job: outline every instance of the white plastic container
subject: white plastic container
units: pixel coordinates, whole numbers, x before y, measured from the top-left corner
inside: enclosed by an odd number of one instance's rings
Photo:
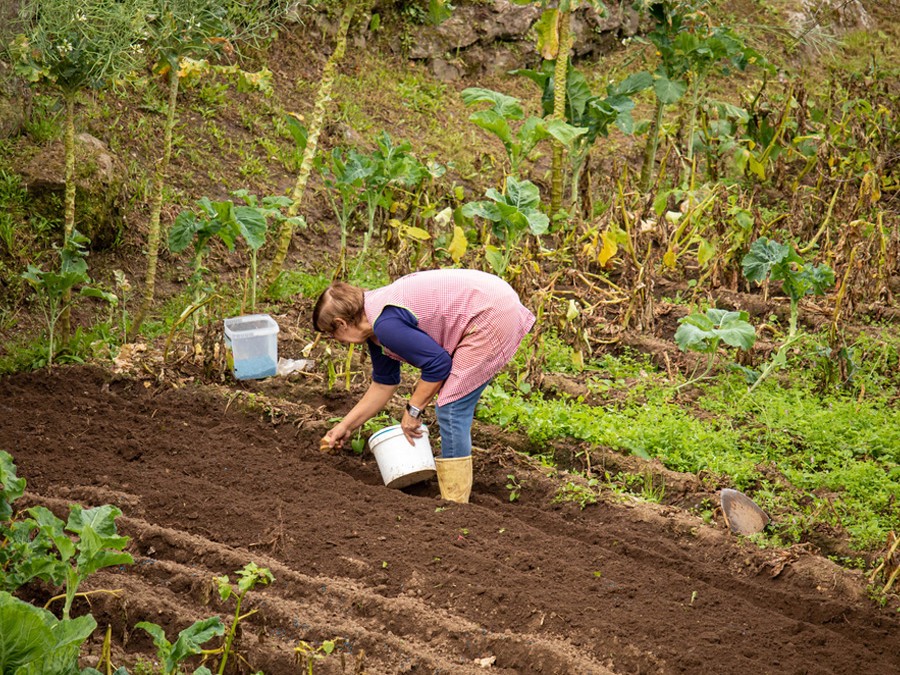
[[[376,432],[368,439],[369,446],[374,455],[385,485],[390,488],[402,488],[418,482],[427,480],[436,475],[436,469],[426,427],[422,425],[423,435],[416,439],[415,445],[410,445],[399,425],[392,425]]]
[[[277,336],[279,329],[277,322],[270,316],[265,314],[254,314],[225,319],[224,324],[226,360],[236,379],[242,380],[267,378],[276,374],[278,358],[277,351]]]

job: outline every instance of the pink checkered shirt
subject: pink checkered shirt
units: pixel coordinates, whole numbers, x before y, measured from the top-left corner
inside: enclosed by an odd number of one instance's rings
[[[405,276],[385,287],[365,292],[365,311],[368,321],[373,325],[385,307],[391,305],[409,310],[418,321],[418,327],[445,349],[452,357],[451,371],[438,396],[437,405],[450,403],[473,391],[496,375],[513,357],[521,341],[535,323],[534,315],[523,306],[514,290],[501,278],[476,270],[448,269],[419,272]],[[386,355],[400,361],[399,356],[383,348]]]

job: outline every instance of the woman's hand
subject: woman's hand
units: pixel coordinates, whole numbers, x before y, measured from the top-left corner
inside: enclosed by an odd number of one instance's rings
[[[384,408],[395,392],[397,385],[385,385],[372,382],[364,395],[343,419],[340,423],[327,432],[320,442],[320,450],[325,451],[329,449],[342,448],[345,441],[351,437],[352,433]]]
[[[324,452],[333,449],[338,449],[342,448],[345,440],[349,438],[352,431],[342,422],[327,432],[320,442],[320,450]]]
[[[400,426],[406,438],[411,445],[415,445],[415,440],[423,435],[424,431],[421,427],[421,422],[419,419],[411,417],[408,413],[404,413]]]

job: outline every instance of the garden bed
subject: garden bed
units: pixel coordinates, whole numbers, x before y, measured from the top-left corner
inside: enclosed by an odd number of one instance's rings
[[[28,486],[25,500],[64,513],[68,504],[116,504],[123,510],[118,529],[130,536],[135,565],[107,569],[89,578],[86,588],[122,588],[120,597],[92,596],[91,607],[76,601],[74,614],[92,611],[101,627],[112,625],[113,662],[130,666],[156,657],[150,637],[133,627],[139,621],[154,621],[173,634],[200,618],[234,611],[210,592],[212,576],[232,574],[251,560],[272,570],[276,582],[248,594],[246,608],[259,610],[246,621],[236,649],[255,668],[273,674],[296,672],[294,648],[301,639],[314,644],[337,637],[346,638],[339,651],[316,664],[316,672],[425,673],[535,673],[893,672],[900,669],[900,617],[890,608],[879,608],[866,596],[865,579],[803,549],[762,550],[673,507],[643,503],[613,495],[585,508],[553,501],[562,479],[508,448],[502,432],[480,429],[471,505],[441,502],[434,482],[399,491],[383,488],[372,455],[322,454],[316,449],[327,418],[345,413],[354,398],[301,379],[205,386],[189,381],[177,387],[115,376],[97,368],[67,367],[0,379],[0,447],[11,452]],[[98,630],[84,653],[86,665],[97,665],[103,631]],[[510,502],[507,476],[513,473],[521,487],[519,498]],[[33,586],[28,591],[43,604],[51,590]],[[258,401],[285,400],[284,413]]]

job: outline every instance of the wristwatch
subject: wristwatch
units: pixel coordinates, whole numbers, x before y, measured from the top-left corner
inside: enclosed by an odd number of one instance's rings
[[[412,418],[417,419],[421,417],[423,410],[414,406],[408,402],[406,405],[406,411]]]

